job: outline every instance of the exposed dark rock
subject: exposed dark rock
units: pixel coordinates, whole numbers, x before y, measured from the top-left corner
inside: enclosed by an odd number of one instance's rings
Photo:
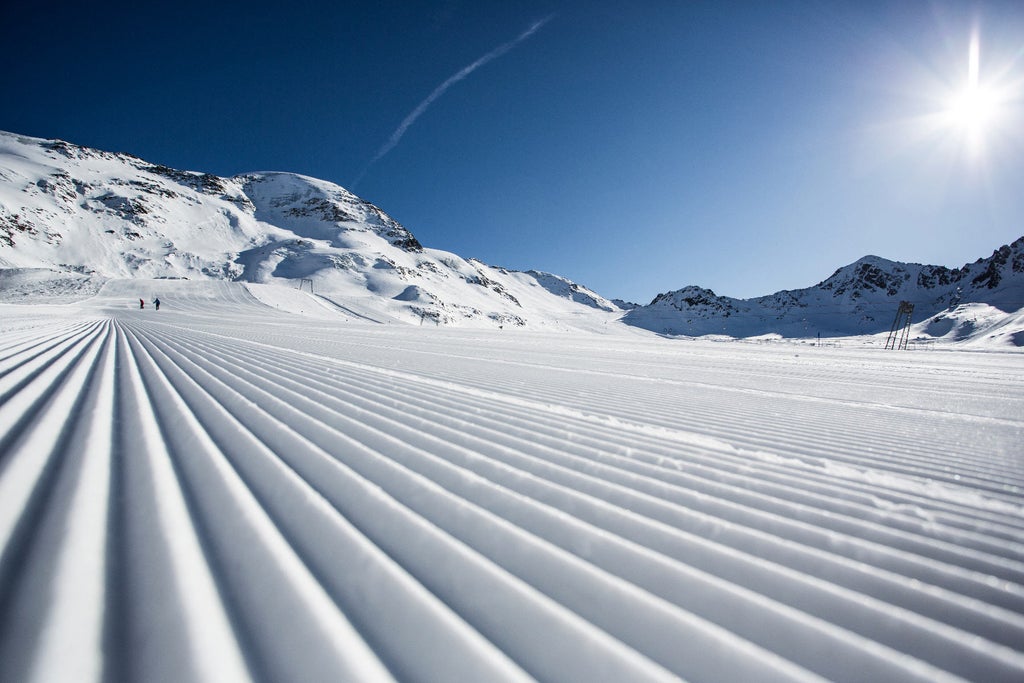
[[[159,184],[135,179],[131,179],[126,182],[127,185],[144,193],[169,199],[177,198],[179,195],[173,191]]]
[[[74,183],[69,174],[64,171],[58,171],[45,178],[41,179],[35,184],[43,191],[64,203],[72,203],[76,201],[77,197],[77,192]]]
[[[312,197],[305,200],[302,206],[291,207],[285,211],[285,215],[306,217],[311,216],[326,222],[344,222],[357,221],[358,217],[345,211],[337,204],[321,197]]]
[[[410,234],[407,238],[401,239],[397,239],[392,242],[393,245],[409,252],[415,253],[419,253],[423,251],[423,247],[415,237]]]
[[[465,278],[466,282],[492,290],[504,298],[521,307],[521,304],[515,296],[511,294],[501,285],[489,279],[478,269],[476,276],[469,276]]]
[[[25,219],[20,215],[16,213],[12,214],[0,213],[0,242],[8,246],[12,246],[16,245],[15,236],[18,235],[38,236],[39,232],[32,223]]]
[[[140,169],[167,178],[198,192],[211,195],[222,195],[226,193],[226,188],[221,178],[212,174],[177,170],[163,165],[146,165]]]
[[[979,287],[983,286],[989,289],[993,289],[997,287],[1002,279],[1002,270],[1010,260],[1013,253],[1011,247],[1007,245],[1002,247],[994,252],[992,256],[984,263],[984,270],[978,275],[972,279],[972,284]],[[1020,257],[1020,253],[1016,256]]]

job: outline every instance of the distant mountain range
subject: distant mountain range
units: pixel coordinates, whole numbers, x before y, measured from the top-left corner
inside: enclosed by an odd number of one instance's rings
[[[83,293],[111,278],[226,279],[307,287],[352,311],[373,311],[372,319],[441,324],[591,329],[616,321],[667,335],[701,335],[814,337],[870,334],[888,331],[900,300],[913,302],[918,337],[968,340],[988,336],[1008,345],[1024,346],[1024,237],[995,251],[991,256],[956,269],[895,262],[868,255],[812,287],[743,300],[719,296],[709,290],[693,286],[662,294],[645,306],[610,300],[557,274],[511,271],[422,246],[413,234],[379,208],[330,182],[290,173],[249,173],[228,178],[153,164],[134,156],[0,132],[0,290],[7,289],[6,300],[17,300],[17,287],[44,279],[66,283],[66,290]]]
[[[812,287],[743,300],[720,296],[707,289],[689,287],[659,295],[648,305],[630,310],[623,319],[628,323],[662,333],[692,335],[721,334],[744,337],[776,333],[788,337],[841,336],[876,333],[891,328],[899,301],[907,301],[915,305],[914,321],[921,321],[939,316],[946,321],[958,310],[972,310],[971,304],[980,304],[1008,314],[1024,309],[1024,237],[996,250],[991,256],[955,269],[890,261],[876,256],[867,256],[837,270],[832,276]]]

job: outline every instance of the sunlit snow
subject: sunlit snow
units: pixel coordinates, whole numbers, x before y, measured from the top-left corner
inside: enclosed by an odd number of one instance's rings
[[[743,342],[662,338],[594,315],[575,330],[474,329],[391,323],[372,308],[272,285],[164,280],[109,280],[98,290],[0,304],[0,681],[189,680],[627,681],[660,680],[1021,681],[1024,670],[1024,354],[935,350],[885,351],[876,336],[820,344],[767,337]]]

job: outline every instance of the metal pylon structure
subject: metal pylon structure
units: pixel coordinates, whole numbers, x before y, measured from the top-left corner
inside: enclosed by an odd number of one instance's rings
[[[903,350],[907,348],[914,305],[906,301],[900,301],[896,316],[886,343],[886,349]]]

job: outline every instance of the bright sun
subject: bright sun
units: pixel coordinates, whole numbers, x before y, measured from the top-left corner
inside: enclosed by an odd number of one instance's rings
[[[947,113],[952,123],[979,134],[994,120],[998,109],[998,100],[995,93],[991,89],[975,84],[970,84],[952,97],[948,103]]]
[[[1002,101],[998,90],[981,82],[979,75],[979,41],[976,33],[972,38],[970,45],[967,83],[958,91],[951,94],[945,104],[944,117],[948,126],[959,130],[964,134],[969,147],[977,151],[986,135],[998,122]]]

